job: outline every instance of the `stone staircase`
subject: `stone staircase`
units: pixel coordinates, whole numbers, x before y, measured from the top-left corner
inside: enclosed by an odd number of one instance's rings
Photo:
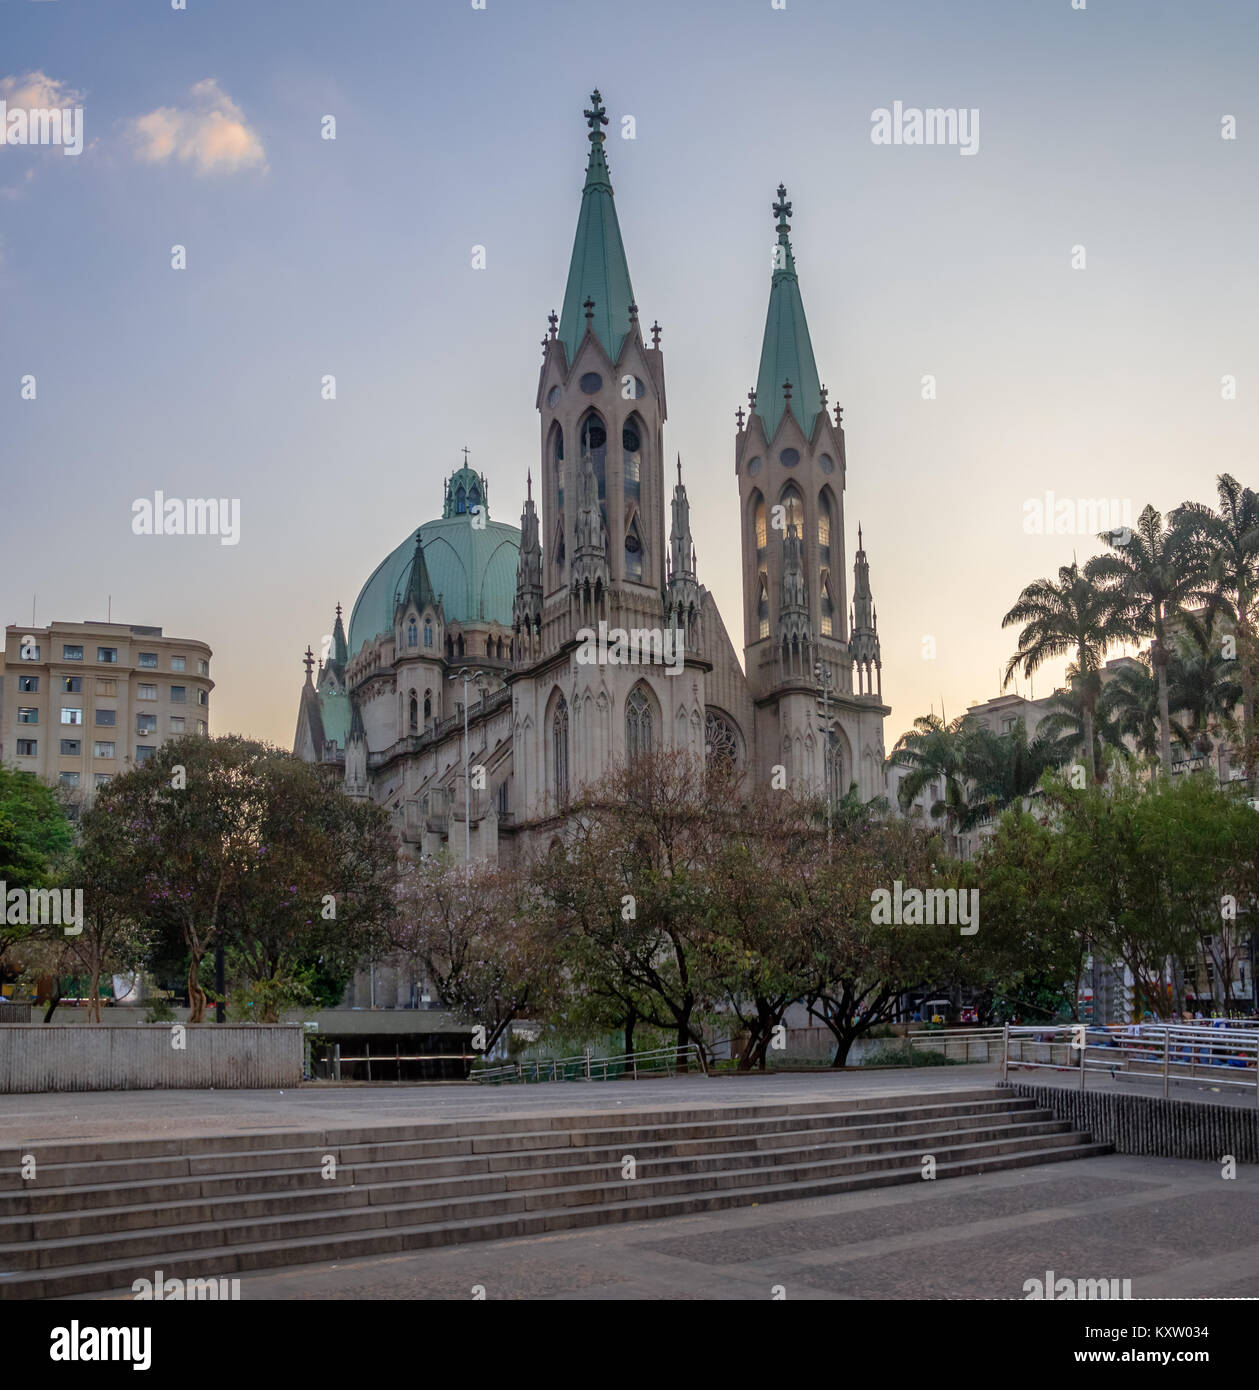
[[[922,1181],[924,1155],[934,1156],[937,1179],[1108,1153],[1110,1149],[1009,1090],[986,1088],[897,1096],[483,1118],[311,1132],[267,1132],[169,1139],[67,1141],[0,1150],[0,1299],[44,1298],[129,1288],[138,1278],[210,1278],[265,1268],[377,1255],[452,1243],[497,1239]],[[34,1153],[38,1176],[21,1178],[21,1154]]]

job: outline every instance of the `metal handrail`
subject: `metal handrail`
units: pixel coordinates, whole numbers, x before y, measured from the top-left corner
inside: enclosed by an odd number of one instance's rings
[[[595,1058],[588,1048],[584,1053],[563,1058],[543,1059],[506,1065],[472,1072],[473,1079],[485,1084],[517,1083],[521,1084],[570,1080],[605,1081],[626,1075],[638,1079],[640,1066],[653,1075],[676,1073],[680,1058],[687,1063],[698,1062],[701,1071],[707,1076],[707,1066],[703,1051],[697,1044],[692,1043],[680,1048],[675,1046]]]
[[[1195,1024],[1147,1023],[1104,1027],[1084,1024],[1005,1026],[1002,1053],[1002,1078],[1007,1080],[1010,1068],[1078,1070],[1081,1090],[1085,1089],[1088,1071],[1107,1073],[1114,1079],[1162,1080],[1164,1097],[1168,1096],[1171,1082],[1238,1087],[1252,1092],[1259,1107],[1259,1029],[1223,1029]],[[1044,1057],[1026,1055],[1026,1049],[1046,1049]]]

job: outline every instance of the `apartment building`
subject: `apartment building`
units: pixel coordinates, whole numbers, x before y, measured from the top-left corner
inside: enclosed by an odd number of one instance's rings
[[[211,648],[201,640],[163,636],[162,628],[106,622],[54,623],[47,627],[7,625],[0,705],[0,761],[86,795],[136,763],[148,759],[167,739],[209,732],[209,703],[214,684],[210,677]]]

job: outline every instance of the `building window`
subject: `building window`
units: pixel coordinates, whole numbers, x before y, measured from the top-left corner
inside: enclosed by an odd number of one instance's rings
[[[38,709],[29,707],[18,707],[18,723],[25,724],[36,724],[39,722],[38,717]]]
[[[39,676],[27,676],[19,675],[17,679],[18,685],[18,691],[21,693],[37,693],[39,686]]]
[[[768,637],[770,632],[769,611],[769,601],[767,579],[767,574],[762,570],[758,582],[759,588],[757,608],[758,637],[762,639]]]
[[[97,652],[97,662],[104,664],[117,664],[118,654],[117,648],[109,647],[98,647]]]
[[[116,687],[117,681],[113,678],[97,678],[95,684],[95,693],[99,695],[112,696],[116,695]]]
[[[567,805],[569,796],[568,755],[568,735],[569,727],[567,702],[561,693],[554,712],[552,723],[552,737],[553,777],[557,801],[561,805]]]
[[[186,687],[173,685],[170,688],[170,702],[177,703],[182,703],[186,702]]]
[[[842,744],[839,734],[832,728],[827,734],[825,777],[826,786],[825,793],[832,805],[837,804],[847,790],[844,784],[844,770]]]
[[[461,515],[465,513],[467,509],[467,499],[464,487],[461,485],[457,488],[456,495],[456,513]]]
[[[642,754],[648,754],[652,751],[653,729],[651,705],[642,687],[636,687],[630,694],[626,703],[626,738],[627,758],[632,759]]]
[[[407,646],[414,649],[418,644],[418,626],[415,618],[408,619],[407,632]]]
[[[767,523],[765,503],[762,499],[758,499],[755,511],[755,541],[758,558],[762,555],[767,546]]]
[[[419,728],[418,721],[418,703],[417,698],[413,692],[409,699],[409,731],[412,733],[417,733]]]
[[[62,707],[60,714],[60,722],[64,725],[77,725],[82,724],[83,720],[82,716],[83,714],[81,707]]]
[[[208,726],[207,722],[203,720],[199,720],[197,724],[197,730],[198,734],[203,736],[208,733]]]
[[[63,661],[83,661],[83,649],[82,645],[63,645]]]
[[[61,785],[69,787],[77,787],[80,783],[80,774],[76,771],[62,771],[59,775],[59,781]]]
[[[431,689],[425,691],[424,700],[423,715],[426,726],[432,717],[432,694]]]
[[[173,656],[171,659],[170,670],[173,672],[184,672],[186,669],[186,659],[182,656]]]
[[[112,774],[99,772],[94,774],[94,785],[99,788],[108,784],[112,779]]]
[[[185,731],[185,718],[182,716],[171,716],[169,722],[171,734],[183,734]]]
[[[17,752],[17,756],[35,757],[37,754],[37,740],[29,739],[18,739],[16,742]]]
[[[737,761],[738,747],[738,738],[729,723],[718,714],[710,710],[705,715],[705,756],[707,765],[711,767],[722,765],[733,767]]]
[[[60,754],[63,756],[81,756],[82,749],[80,740],[72,739],[60,739]]]
[[[150,652],[138,652],[137,664],[139,668],[146,669],[158,669],[158,654]]]
[[[830,555],[831,527],[831,519],[829,503],[824,495],[819,500],[818,527],[819,558],[822,563],[829,565]]]
[[[497,809],[497,814],[501,817],[507,815],[509,810],[508,795],[508,783],[506,779],[498,786],[496,803]]]
[[[624,493],[627,502],[639,500],[641,493],[641,445],[639,432],[635,421],[630,421],[623,427],[623,471]]]
[[[116,746],[115,742],[99,741],[94,742],[94,757],[100,759],[113,759],[116,755]]]
[[[434,644],[434,630],[431,620],[426,619],[424,626],[424,647],[431,649]]]
[[[828,571],[823,569],[820,575],[821,634],[827,636],[834,636],[834,616],[835,608],[832,595]]]
[[[102,709],[98,708],[95,712],[95,722],[97,726],[104,726],[113,727],[116,723],[116,710]]]
[[[153,757],[156,750],[155,746],[151,745],[137,745],[135,752],[135,759],[138,764],[149,760]]]
[[[208,677],[209,673],[209,664],[207,660],[203,659],[198,659],[197,664],[197,673],[202,676]]]
[[[82,689],[82,677],[77,677],[68,676],[62,678],[62,693],[81,693]]]
[[[642,546],[637,527],[637,521],[632,521],[625,539],[625,578],[630,581],[641,581],[643,568]]]
[[[136,733],[147,733],[156,732],[157,726],[157,716],[152,714],[138,714],[136,717]]]
[[[19,655],[21,660],[30,661],[39,661],[41,654],[41,647],[38,643],[29,645],[22,645],[19,649]]]
[[[199,705],[204,707],[208,705],[208,692],[203,689],[199,689],[197,693],[197,701]]]
[[[137,698],[141,700],[157,700],[158,688],[156,684],[146,683],[139,683],[137,689]]]
[[[1008,734],[1012,732],[1014,728],[1016,720],[1013,716],[1001,719],[1001,733]]]

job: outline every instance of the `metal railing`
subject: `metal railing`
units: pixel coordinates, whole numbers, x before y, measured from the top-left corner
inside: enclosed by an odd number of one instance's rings
[[[972,1060],[971,1049],[982,1047],[982,1061],[990,1060],[993,1047],[1004,1046],[1004,1034],[1001,1026],[987,1027],[945,1028],[925,1030],[908,1034],[906,1040],[909,1044],[910,1050],[939,1051],[947,1058],[956,1058],[960,1045],[962,1061],[968,1062]]]
[[[1010,1069],[1078,1070],[1080,1090],[1085,1089],[1089,1072],[1108,1074],[1112,1079],[1161,1082],[1164,1097],[1168,1096],[1171,1083],[1234,1087],[1252,1093],[1259,1107],[1259,1029],[1202,1025],[1147,1023],[1104,1027],[1080,1024],[1004,1027],[1001,1076],[1007,1080]]]
[[[628,1077],[672,1075],[696,1065],[706,1076],[707,1068],[703,1050],[695,1043],[682,1047],[667,1047],[608,1057],[594,1057],[589,1048],[581,1055],[505,1065],[472,1072],[472,1078],[484,1084],[522,1084],[570,1081],[605,1081]]]

